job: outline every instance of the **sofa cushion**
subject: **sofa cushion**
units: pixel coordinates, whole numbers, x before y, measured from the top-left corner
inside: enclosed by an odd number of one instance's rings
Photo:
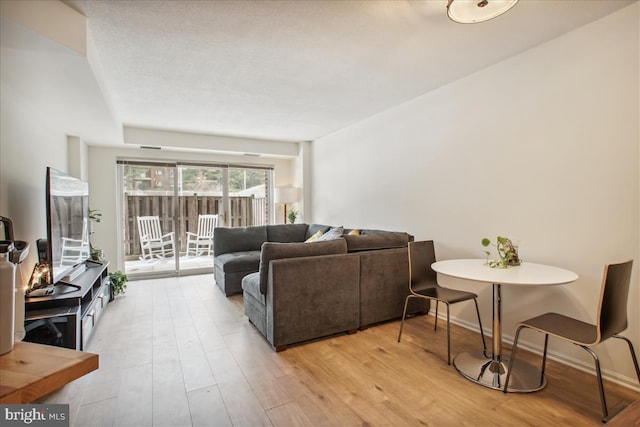
[[[322,230],[318,230],[317,232],[303,242],[308,243],[312,243],[318,241],[319,238],[323,235],[323,231]]]
[[[266,295],[270,261],[277,259],[302,257],[337,254],[347,254],[347,245],[343,238],[324,242],[318,242],[313,244],[299,243],[288,243],[266,242],[262,245],[259,270],[260,276],[260,292]]]
[[[402,232],[373,232],[373,233],[354,235],[345,235],[343,236],[347,243],[349,252],[353,252],[369,250],[374,250],[407,247],[409,240],[409,234]]]
[[[294,242],[303,242],[306,238],[306,233],[308,228],[308,224],[280,224],[276,225],[266,225],[267,233],[267,241],[272,242],[281,242],[285,243]]]
[[[324,241],[333,240],[341,238],[344,232],[344,229],[341,225],[340,227],[332,228],[321,236],[316,240],[317,242]]]
[[[246,251],[259,251],[261,246],[267,239],[267,231],[265,226],[252,226],[243,228],[237,227],[231,228],[217,227],[214,231],[214,257],[226,253],[232,253]]]
[[[229,273],[251,271],[255,272],[258,271],[260,260],[260,251],[242,251],[240,252],[226,253],[219,255],[214,258],[214,265],[225,273]]]
[[[323,234],[328,231],[332,228],[331,226],[319,224],[310,224],[308,227],[307,232],[305,237],[307,239],[318,232],[320,230]]]
[[[260,299],[256,299],[253,295],[246,291],[243,292],[243,299],[244,311],[249,320],[258,330],[262,335],[266,337],[268,332],[267,329],[267,309],[265,301],[266,299],[258,290],[258,294],[260,294]]]
[[[242,288],[244,292],[249,294],[264,305],[266,305],[266,299],[265,295],[260,292],[260,277],[259,272],[249,274],[242,279]]]

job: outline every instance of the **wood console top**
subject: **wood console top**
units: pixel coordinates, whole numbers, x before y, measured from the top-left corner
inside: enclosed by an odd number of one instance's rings
[[[25,342],[16,342],[13,350],[0,356],[0,403],[29,403],[98,368],[99,358],[97,354],[78,351],[64,348]]]

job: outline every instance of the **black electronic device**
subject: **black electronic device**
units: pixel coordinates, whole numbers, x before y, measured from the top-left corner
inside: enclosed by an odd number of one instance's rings
[[[37,241],[36,239],[36,244],[38,259],[38,263],[43,264],[49,263],[48,262],[48,243],[47,239],[38,239]]]
[[[29,245],[27,242],[14,240],[13,223],[9,218],[0,216],[0,253],[8,253],[8,259],[11,263],[16,264],[22,263],[26,258],[29,253]]]
[[[49,283],[56,284],[61,281],[70,281],[86,269],[85,261],[90,259],[89,232],[89,198],[88,183],[47,166],[46,181],[47,247],[47,259],[49,264],[50,278]]]
[[[14,241],[13,226],[12,221],[8,218],[0,216],[0,240],[10,241]]]

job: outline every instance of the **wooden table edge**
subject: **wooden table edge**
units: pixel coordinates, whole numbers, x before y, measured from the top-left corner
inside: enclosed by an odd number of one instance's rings
[[[69,350],[65,353],[74,363],[56,371],[47,374],[42,376],[36,375],[28,375],[33,378],[23,385],[17,388],[2,384],[0,399],[0,403],[5,404],[14,404],[29,403],[52,392],[77,379],[99,368],[99,355],[97,354],[53,347],[52,351],[62,354],[61,350]],[[0,357],[1,358],[14,356],[10,353],[24,351],[32,346],[51,347],[38,344],[17,342],[13,350]],[[5,370],[5,368],[0,368],[0,374]],[[0,385],[2,382],[2,377],[0,376]]]

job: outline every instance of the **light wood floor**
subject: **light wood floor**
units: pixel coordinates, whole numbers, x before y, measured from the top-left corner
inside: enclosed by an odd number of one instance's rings
[[[243,315],[242,297],[225,298],[214,284],[212,275],[130,282],[127,294],[110,304],[96,330],[87,351],[100,353],[100,369],[68,385],[44,399],[40,403],[70,403],[72,426],[83,426],[352,426],[600,426],[600,405],[595,377],[553,362],[548,363],[548,386],[540,392],[526,394],[506,394],[471,383],[446,364],[446,335],[444,327],[434,333],[432,315],[408,319],[401,343],[397,343],[398,320],[362,331],[293,347],[276,354]],[[452,326],[453,354],[480,346],[479,336],[463,328]],[[607,382],[607,397],[611,408],[622,400],[631,401],[640,397],[639,393]]]

